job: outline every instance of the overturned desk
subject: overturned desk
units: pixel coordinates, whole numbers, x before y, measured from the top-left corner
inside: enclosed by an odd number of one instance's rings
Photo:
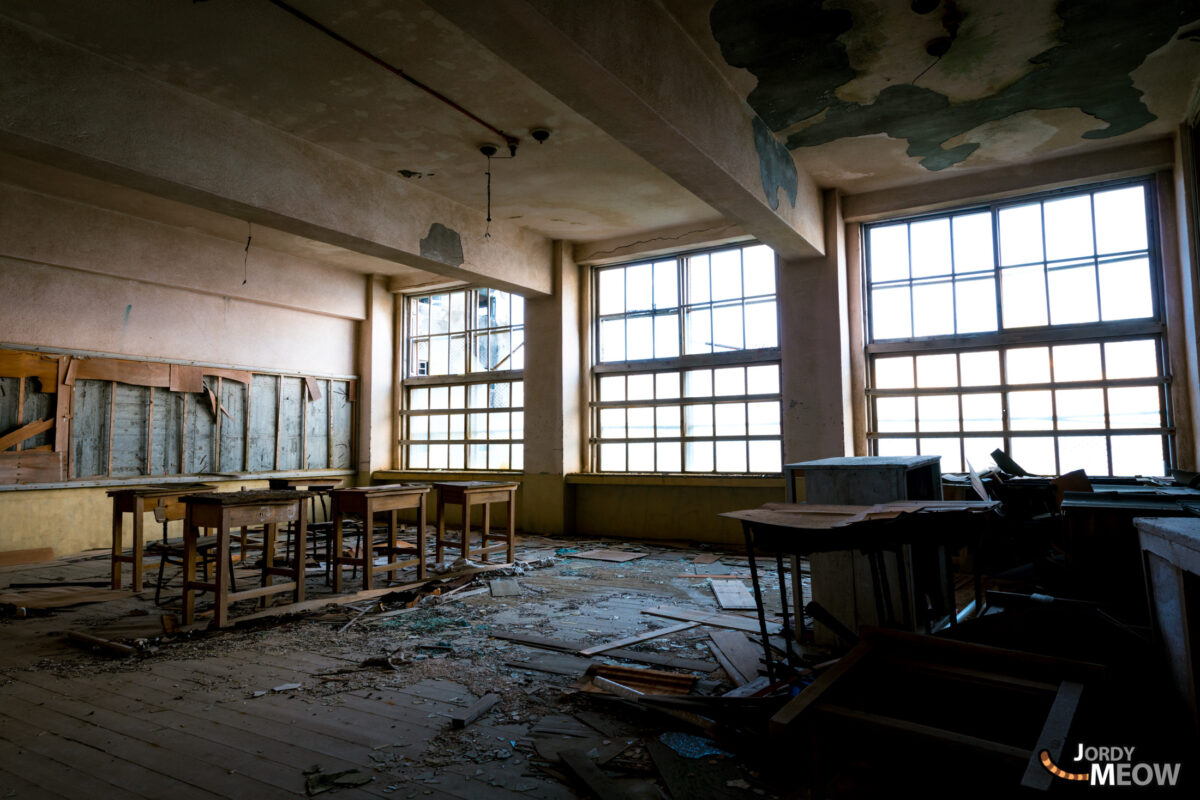
[[[307,529],[305,503],[311,493],[289,490],[271,491],[267,490],[185,495],[181,499],[186,505],[184,532],[185,538],[183,597],[184,621],[188,625],[195,620],[195,596],[198,591],[209,591],[214,593],[214,627],[224,627],[229,622],[229,606],[241,600],[259,598],[265,605],[267,596],[290,592],[295,603],[303,602],[305,581],[305,540]],[[253,589],[231,592],[227,575],[231,529],[251,525],[264,526],[261,585]],[[195,573],[196,545],[200,527],[214,529],[217,537],[213,583],[197,581]],[[290,565],[275,566],[274,554],[279,524],[296,523],[296,545]],[[288,579],[285,583],[273,584],[275,575]]]
[[[911,548],[915,545],[943,546],[951,542],[970,540],[967,516],[989,514],[998,504],[993,501],[905,501],[869,506],[769,503],[759,508],[728,512],[719,515],[741,521],[769,674],[774,678],[765,612],[755,555],[758,549],[775,554],[785,637],[793,637],[783,564],[783,555],[808,556],[812,553],[857,550],[868,556],[879,619],[896,621],[883,555],[884,551],[896,552],[899,565],[900,612],[905,627],[913,628],[918,622],[916,599],[918,588],[913,581]],[[953,603],[953,578],[941,553],[937,586],[929,587],[946,595],[944,602]],[[793,575],[793,590],[798,592],[798,576]],[[797,628],[803,630],[803,617],[796,621]]]
[[[142,591],[145,558],[144,515],[157,507],[173,505],[184,495],[214,492],[217,487],[203,483],[169,483],[165,484],[129,486],[110,490],[106,493],[112,500],[112,550],[111,567],[112,589],[120,589],[122,584],[122,564],[131,563],[132,579],[132,591],[138,592]],[[130,555],[124,555],[123,529],[125,513],[132,514],[132,549]]]

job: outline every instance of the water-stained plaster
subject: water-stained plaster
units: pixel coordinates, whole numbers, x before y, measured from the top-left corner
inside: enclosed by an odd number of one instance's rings
[[[787,135],[787,146],[795,150],[841,139],[880,133],[907,141],[907,153],[928,170],[939,170],[963,161],[980,146],[977,142],[946,143],[974,129],[1028,110],[1078,108],[1101,123],[1082,133],[1084,139],[1110,138],[1139,129],[1155,119],[1130,75],[1155,51],[1172,41],[1179,29],[1200,20],[1200,0],[1166,0],[1149,4],[1140,0],[1061,0],[1055,9],[1061,21],[1056,44],[1027,59],[1035,68],[996,91],[958,103],[940,91],[910,83],[888,85],[869,103],[839,97],[839,89],[859,77],[845,44],[858,20],[847,8],[829,8],[819,0],[792,3],[787,0],[716,0],[709,23],[729,65],[749,69],[759,81],[747,100],[769,127],[777,132],[824,111],[824,119]],[[970,39],[956,39],[944,59],[968,63],[953,50],[965,48]],[[970,5],[964,1],[962,31],[970,31]]]

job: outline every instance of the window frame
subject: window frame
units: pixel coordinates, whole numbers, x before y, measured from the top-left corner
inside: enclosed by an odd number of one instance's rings
[[[1105,436],[1109,473],[1113,465],[1112,435],[1158,435],[1163,439],[1163,464],[1167,472],[1175,466],[1177,450],[1171,392],[1170,345],[1165,317],[1166,290],[1160,243],[1156,177],[1152,175],[1094,182],[921,213],[898,216],[863,224],[859,229],[862,258],[862,298],[866,383],[865,392],[868,452],[877,454],[880,440],[958,438],[965,471],[967,438],[1000,438],[1007,453],[1014,438],[1039,437],[1055,439],[1054,456],[1057,471],[1073,466],[1062,464],[1057,439],[1081,436]],[[999,215],[1003,209],[1136,186],[1143,188],[1147,230],[1147,250],[1152,316],[1123,320],[1052,324],[1048,307],[1046,325],[1003,328],[1002,271],[1015,265],[1001,266]],[[872,228],[987,212],[991,215],[992,269],[964,275],[988,275],[994,280],[997,330],[874,340],[873,289],[881,284],[912,285],[920,281],[910,274],[906,281],[871,282],[871,233]],[[1005,350],[1031,347],[1099,343],[1103,363],[1106,343],[1152,339],[1155,347],[1157,376],[1150,378],[1109,378],[1064,382],[1053,380],[1032,384],[1008,382]],[[881,357],[914,357],[920,356],[991,351],[998,352],[1000,384],[984,386],[962,386],[961,373],[955,386],[918,388],[915,378],[912,388],[878,389],[875,365]],[[919,413],[914,419],[912,432],[880,432],[876,399],[889,397],[909,397],[957,395],[960,425],[956,431],[920,431]],[[1158,392],[1160,426],[1145,428],[1111,427],[1107,389],[1154,386]],[[1061,428],[1055,392],[1078,389],[1104,389],[1104,414],[1107,427],[1094,429]],[[1047,391],[1051,398],[1051,422],[1049,428],[1025,430],[1012,428],[1007,394],[1021,391]],[[1002,431],[968,431],[964,423],[962,397],[973,394],[1000,394]],[[1042,260],[1047,302],[1049,273],[1054,260]],[[1094,254],[1091,262],[1099,266],[1104,259],[1126,254]],[[909,294],[910,317],[915,320],[915,304]],[[1042,223],[1043,257],[1047,237]],[[960,275],[952,271],[947,277],[952,282]],[[953,311],[958,325],[957,304]]]
[[[612,475],[730,476],[782,475],[782,383],[781,330],[778,293],[778,259],[772,251],[774,290],[770,295],[745,295],[744,271],[739,280],[742,292],[735,298],[713,300],[710,274],[708,300],[691,302],[688,276],[688,259],[731,250],[742,251],[762,244],[756,241],[744,241],[732,244],[694,249],[594,267],[589,277],[591,294],[589,328],[591,339],[590,399],[587,411],[589,460],[593,473]],[[690,310],[706,306],[710,309],[728,303],[740,303],[742,307],[742,344],[746,342],[746,309],[754,301],[762,302],[768,297],[776,304],[775,347],[714,351],[707,353],[687,353],[687,314]],[[674,260],[677,304],[665,309],[653,308],[600,315],[600,282],[603,271],[655,264]],[[601,322],[608,320],[648,317],[653,320],[667,314],[677,314],[678,356],[601,361]],[[686,407],[702,405],[747,404],[756,402],[777,402],[780,408],[779,431],[773,434],[751,434],[749,414],[747,410],[744,435],[716,435],[715,421],[712,435],[687,435]],[[779,391],[766,394],[688,396],[684,385],[686,373],[692,370],[740,366],[744,368],[773,364],[778,371]],[[680,408],[679,435],[658,437],[656,417],[654,435],[647,437],[601,437],[601,412],[615,408],[665,407]],[[654,444],[657,467],[657,445],[675,443],[679,448],[679,470],[632,471],[602,469],[601,445],[624,444],[627,460],[629,444]],[[675,397],[634,400],[601,400],[601,379],[616,376],[656,375],[679,372],[679,394]],[[716,469],[715,442],[734,441],[747,443],[747,471],[721,472]],[[755,441],[778,441],[780,453],[780,472],[750,471],[749,443]],[[713,469],[705,471],[687,470],[686,447],[689,442],[714,442]]]
[[[521,349],[525,344],[524,333],[526,325],[524,313],[519,324],[513,324],[511,313],[507,325],[481,327],[477,325],[477,314],[467,314],[467,309],[476,309],[480,292],[506,291],[482,286],[459,286],[401,295],[401,321],[400,328],[401,350],[400,379],[398,383],[398,463],[401,469],[426,471],[467,472],[521,472],[524,464],[524,368],[487,371],[473,369],[472,344],[481,333],[522,331]],[[418,341],[440,334],[411,332],[412,323],[416,316],[413,306],[421,297],[464,294],[464,327],[462,333],[466,341],[464,356],[465,372],[460,374],[411,375]],[[429,418],[443,415],[463,415],[463,429],[461,438],[453,438],[449,427],[446,439],[431,439],[427,423],[425,439],[412,438],[412,421],[416,418]],[[426,466],[412,466],[411,447],[441,445],[451,448],[462,448],[462,466],[448,466],[428,466],[430,453],[426,452]],[[495,412],[509,413],[508,438],[473,438],[470,434],[471,414],[489,414]],[[432,409],[427,401],[424,408],[412,408],[412,392],[417,389],[448,387],[448,398],[453,396],[453,387],[463,387],[463,406]],[[502,407],[470,406],[471,386],[508,383],[509,404]],[[508,467],[471,467],[471,445],[508,445]],[[514,437],[513,414],[522,414],[521,437]],[[513,384],[521,384],[521,403],[513,404]],[[512,298],[525,299],[513,292],[505,292]],[[517,348],[510,348],[509,361]],[[445,334],[452,336],[459,332],[455,331]]]

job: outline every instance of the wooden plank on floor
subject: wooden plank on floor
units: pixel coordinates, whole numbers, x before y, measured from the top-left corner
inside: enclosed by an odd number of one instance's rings
[[[40,798],[50,800],[76,800],[76,796],[55,792],[43,786],[38,785],[15,773],[0,768],[0,797],[33,798]]]
[[[751,643],[743,632],[728,630],[715,630],[710,633],[714,654],[736,686],[742,686],[758,677],[759,665],[764,654],[760,648]]]
[[[40,548],[0,551],[0,566],[26,565],[53,562],[55,557],[53,548]]]
[[[668,606],[659,606],[649,609],[643,609],[641,613],[686,621],[697,622],[703,625],[739,630],[754,633],[760,632],[758,620],[752,618],[700,610]],[[782,625],[778,623],[767,621],[767,634],[779,634],[782,630]]]
[[[720,608],[728,610],[744,610],[757,608],[754,598],[741,580],[717,580],[710,583]]]
[[[622,563],[642,558],[648,554],[641,552],[634,552],[611,549],[601,548],[581,552],[568,554],[570,558],[575,558],[595,560],[618,563]]]
[[[579,654],[583,656],[589,656],[629,645],[675,633],[697,627],[699,623],[685,622],[656,629],[632,636],[579,650]]]

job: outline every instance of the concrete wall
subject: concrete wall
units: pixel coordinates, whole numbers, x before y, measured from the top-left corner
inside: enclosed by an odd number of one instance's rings
[[[243,244],[0,181],[0,341],[6,344],[319,374],[354,375],[358,372],[356,334],[367,309],[363,276],[315,261],[252,247],[247,257]],[[110,542],[111,505],[102,488],[32,490],[0,488],[0,550],[53,546],[60,555],[103,546]],[[225,484],[230,489],[262,485],[243,479]],[[390,368],[383,377],[385,386],[391,383]]]

